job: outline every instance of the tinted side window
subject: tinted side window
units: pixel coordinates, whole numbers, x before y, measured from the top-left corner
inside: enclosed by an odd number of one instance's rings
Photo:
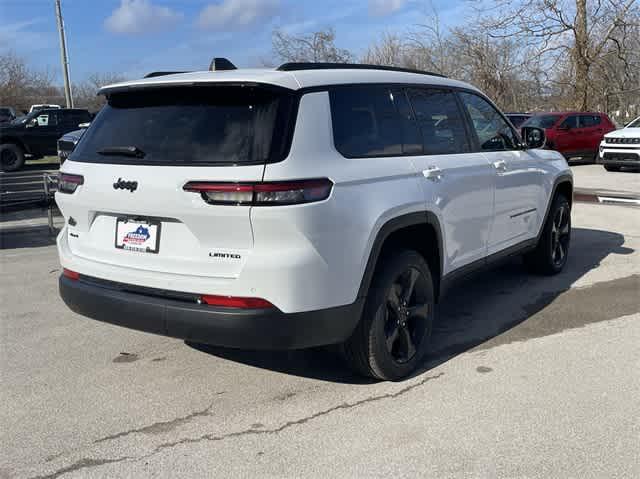
[[[583,127],[591,127],[599,125],[601,123],[601,119],[600,116],[596,115],[581,115],[580,118],[580,126]]]
[[[518,140],[513,130],[496,109],[489,103],[479,96],[474,94],[473,93],[460,93],[460,97],[470,117],[479,142],[480,148],[485,151],[513,150],[518,148]]]
[[[424,150],[424,154],[447,154],[464,153],[469,151],[469,144],[464,126],[463,120],[453,93],[448,91],[424,88],[412,88],[407,90],[416,115],[416,119],[421,130]]]
[[[411,155],[423,153],[423,144],[420,130],[417,124],[412,110],[404,90],[400,89],[392,89],[391,92],[393,99],[403,123],[403,153]]]
[[[330,93],[334,141],[337,150],[347,158],[382,156],[398,156],[403,155],[403,119],[400,115],[395,105],[393,93],[386,87],[346,87],[333,89]]]
[[[562,122],[559,127],[560,128],[578,128],[578,116],[576,115],[572,115],[565,118]]]

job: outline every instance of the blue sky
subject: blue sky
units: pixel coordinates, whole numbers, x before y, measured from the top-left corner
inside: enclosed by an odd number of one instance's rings
[[[354,51],[358,55],[363,54],[367,46],[384,32],[403,32],[421,22],[433,4],[445,26],[464,21],[465,0],[436,0],[432,2],[411,0],[360,0],[356,1],[324,0],[303,1],[283,0],[62,0],[70,61],[72,82],[81,81],[91,72],[117,72],[127,77],[136,77],[153,70],[182,69],[206,69],[212,56],[226,56],[239,66],[259,66],[262,60],[271,58],[271,33],[274,28],[281,28],[289,33],[302,34],[330,26],[336,29],[338,46]],[[51,69],[59,79],[59,49],[54,10],[54,0],[0,0],[0,51],[10,50],[26,58],[32,66]]]

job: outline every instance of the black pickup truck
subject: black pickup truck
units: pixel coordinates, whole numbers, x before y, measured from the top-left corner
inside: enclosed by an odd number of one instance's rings
[[[18,118],[9,123],[0,125],[0,168],[4,171],[17,171],[24,165],[25,157],[29,155],[34,158],[57,154],[57,140],[66,133],[78,129],[79,125],[90,122],[92,118],[90,113],[86,110],[80,109],[45,109],[34,111],[23,117]]]

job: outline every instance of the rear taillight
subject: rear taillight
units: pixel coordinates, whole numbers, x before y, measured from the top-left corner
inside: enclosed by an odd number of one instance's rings
[[[81,175],[67,174],[63,173],[59,175],[58,184],[58,191],[62,193],[71,194],[75,192],[78,186],[84,184],[84,177]]]
[[[74,280],[79,280],[80,275],[76,272],[68,269],[67,268],[63,268],[63,276],[64,276],[69,279]]]
[[[269,302],[260,298],[249,298],[212,295],[204,295],[200,297],[200,302],[208,305],[233,308],[246,309],[269,309],[275,307]]]
[[[200,193],[203,199],[209,204],[232,205],[268,206],[301,204],[325,200],[330,195],[333,184],[330,180],[326,179],[316,179],[295,181],[277,182],[243,183],[226,183],[199,181],[189,182],[182,188],[186,191]]]

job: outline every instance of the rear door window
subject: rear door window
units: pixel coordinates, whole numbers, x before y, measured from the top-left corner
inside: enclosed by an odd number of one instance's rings
[[[429,88],[411,88],[407,90],[422,136],[424,154],[429,155],[465,153],[470,149],[462,115],[459,109],[454,93],[449,91]]]
[[[580,127],[584,128],[598,126],[601,122],[601,117],[597,115],[580,115]]]
[[[286,156],[293,126],[294,95],[290,91],[254,86],[209,85],[190,87],[174,87],[113,93],[107,103],[93,121],[73,157],[75,161],[101,163],[147,164],[189,166],[258,164],[283,160]],[[134,147],[141,153],[136,155],[103,154],[108,150],[123,148]]]

